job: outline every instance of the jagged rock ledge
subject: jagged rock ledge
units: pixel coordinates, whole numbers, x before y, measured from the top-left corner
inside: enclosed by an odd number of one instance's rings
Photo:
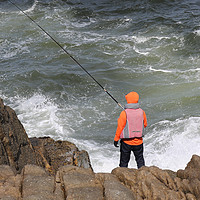
[[[3,200],[91,200],[144,200],[200,200],[200,157],[194,154],[191,160],[185,169],[175,172],[168,170],[162,170],[155,166],[147,167],[143,167],[139,169],[116,168],[110,173],[94,173],[90,163],[89,156],[86,151],[79,151],[75,145],[66,141],[55,141],[49,137],[41,138],[31,138],[29,139],[22,125],[18,119],[14,111],[9,107],[4,105],[2,99],[0,99],[0,191],[0,199]]]
[[[12,168],[15,173],[20,173],[24,166],[28,164],[32,164],[43,167],[51,174],[55,174],[60,166],[68,165],[72,165],[85,168],[92,168],[90,162],[89,156],[87,152],[83,150],[79,151],[75,144],[67,141],[54,141],[51,137],[32,138],[28,138],[28,137],[22,124],[18,119],[16,114],[14,110],[9,107],[4,105],[2,100],[0,97],[0,164],[8,165]]]

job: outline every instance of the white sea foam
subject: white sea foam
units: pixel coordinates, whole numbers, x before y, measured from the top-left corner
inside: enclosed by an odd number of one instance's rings
[[[31,7],[28,9],[24,10],[25,13],[32,12],[35,8],[38,2],[39,1],[35,0],[32,6],[33,7]]]
[[[1,59],[9,59],[17,55],[18,54],[28,53],[30,52],[27,45],[27,41],[20,41],[19,43],[11,42],[6,39],[7,40],[2,41],[1,44],[0,48],[1,54],[0,60]]]
[[[195,30],[194,33],[195,34],[199,36],[200,36],[200,30]]]
[[[89,154],[91,163],[94,170],[94,172],[98,173],[99,172],[106,172],[104,173],[110,172],[115,168],[119,166],[119,158],[120,154],[119,152],[119,148],[114,147],[113,143],[99,144],[92,140],[81,140],[71,139],[72,142],[78,145],[79,149],[86,149]]]
[[[162,36],[158,37],[160,36],[153,36],[149,37],[141,36],[132,36],[132,37],[136,42],[137,43],[143,43],[148,41],[152,39],[160,40],[165,39],[170,39],[170,37],[166,37]]]
[[[134,49],[136,53],[144,55],[148,55],[150,53],[148,52],[142,52],[142,51],[138,49],[134,46],[133,49]]]
[[[9,13],[9,14],[14,13],[12,14],[17,13],[24,14],[22,12],[18,10],[15,6],[10,3],[10,7],[8,8],[12,7],[10,8],[15,8],[15,11],[11,11],[9,8],[9,10],[5,9],[6,10],[0,10],[0,13],[4,14]],[[25,13],[30,12],[32,12],[35,8],[38,1],[36,0],[35,0],[32,6],[29,8],[25,10],[23,10],[23,5],[22,7],[16,3],[16,5],[22,9]]]
[[[32,97],[28,98],[14,97],[12,101],[16,103],[12,105],[11,106],[17,111],[19,119],[23,124],[30,138],[31,137],[50,136],[56,139],[56,138],[59,139],[63,137],[63,127],[60,123],[60,119],[57,116],[57,114],[58,108],[56,104],[54,104],[52,100],[40,94],[34,94]]]
[[[146,163],[148,166],[155,165],[161,168],[166,169],[170,169],[176,171],[179,169],[185,169],[186,165],[190,160],[193,154],[197,154],[200,155],[200,147],[199,149],[200,141],[200,117],[191,117],[186,119],[178,119],[172,122],[167,120],[160,122],[154,125],[153,131],[146,136],[144,140],[145,146],[145,153]]]
[[[148,68],[152,71],[158,72],[169,73],[179,73],[184,74],[190,72],[199,72],[200,70],[200,68],[196,68],[184,70],[177,70],[179,69],[170,70],[156,69],[151,66]]]
[[[92,23],[90,22],[73,22],[72,24],[74,27],[81,28],[88,26]]]
[[[155,69],[152,67],[148,68],[152,71],[158,72],[169,73],[173,73],[173,71],[160,69]]]

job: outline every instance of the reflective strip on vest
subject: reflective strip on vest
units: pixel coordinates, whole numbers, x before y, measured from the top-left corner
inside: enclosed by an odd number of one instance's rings
[[[125,110],[127,119],[126,121],[126,125],[120,136],[121,139],[130,138],[141,138],[142,136],[143,131],[144,127],[144,123],[143,110],[140,108],[136,109],[127,109]]]

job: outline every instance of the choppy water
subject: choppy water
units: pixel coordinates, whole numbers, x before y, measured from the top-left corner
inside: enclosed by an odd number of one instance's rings
[[[147,114],[148,126],[144,140],[145,148],[145,158],[147,166],[155,165],[164,169],[178,170],[185,167],[193,154],[200,154],[200,37],[200,0],[125,0],[121,1],[111,0],[92,1],[86,0],[37,0],[33,1],[23,0],[12,0],[19,6],[59,42],[122,104],[126,104],[124,94],[134,90],[140,94],[140,104]],[[0,0],[0,97],[4,99],[5,104],[11,106],[17,113],[29,136],[50,136],[55,139],[69,140],[77,144],[80,149],[84,149],[89,152],[93,167],[95,172],[109,172],[119,164],[119,150],[113,146],[113,140],[121,108],[81,69],[39,29],[33,23],[6,0]],[[136,167],[133,156],[129,167]]]

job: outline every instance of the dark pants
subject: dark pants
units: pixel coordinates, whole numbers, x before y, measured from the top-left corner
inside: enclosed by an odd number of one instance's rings
[[[138,169],[143,166],[145,166],[145,163],[143,155],[143,144],[139,145],[135,146],[137,145],[129,145],[125,143],[121,140],[120,151],[120,162],[119,166],[122,167],[128,167],[128,163],[130,159],[131,151],[133,151],[137,165]]]

